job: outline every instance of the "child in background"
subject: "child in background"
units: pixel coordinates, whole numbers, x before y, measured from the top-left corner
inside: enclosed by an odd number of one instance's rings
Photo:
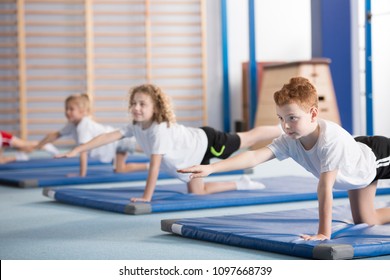
[[[17,137],[6,131],[0,131],[0,164],[3,164],[15,161],[28,161],[29,157],[27,153],[31,152],[37,144],[37,141],[31,141],[23,140]],[[54,155],[59,153],[58,151],[52,144],[42,145],[42,149]],[[8,147],[13,148],[18,150],[14,155],[4,156],[3,153],[3,147]]]
[[[38,149],[43,146],[54,141],[59,138],[65,136],[71,136],[75,142],[79,145],[87,142],[99,135],[107,132],[114,131],[114,128],[100,124],[91,119],[90,114],[90,102],[87,94],[76,94],[68,97],[65,101],[65,113],[68,123],[60,130],[49,134],[37,144],[36,148]],[[115,172],[121,173],[142,170],[146,170],[148,165],[147,163],[126,163],[127,154],[128,152],[133,153],[136,147],[135,138],[130,138],[119,142],[115,141],[107,145],[91,150],[90,153],[84,152],[80,154],[80,176],[85,177],[87,173],[88,157],[108,163],[115,160]]]
[[[179,172],[192,173],[191,178],[203,177],[212,173],[252,167],[275,158],[282,160],[290,157],[319,179],[317,190],[319,206],[319,226],[316,234],[301,235],[304,240],[322,240],[331,238],[333,188],[338,189],[348,190],[352,216],[355,223],[366,223],[370,225],[380,225],[390,222],[390,208],[375,209],[374,204],[377,180],[390,178],[390,139],[382,136],[362,136],[354,138],[340,126],[330,121],[319,119],[318,100],[316,89],[307,79],[300,77],[292,79],[274,94],[277,115],[285,133],[276,139],[269,146],[256,150],[248,151],[226,160],[209,165],[195,166],[181,170]]]
[[[89,150],[126,137],[135,137],[142,149],[150,158],[150,166],[143,197],[131,198],[132,202],[140,201],[147,202],[151,201],[161,167],[170,174],[187,183],[188,192],[201,195],[232,190],[264,188],[262,184],[252,181],[246,176],[235,182],[210,182],[204,183],[201,178],[190,179],[188,175],[178,173],[177,169],[194,164],[209,164],[210,158],[226,158],[239,149],[249,147],[260,141],[273,139],[281,134],[280,126],[270,126],[258,127],[250,131],[234,134],[230,134],[217,131],[210,127],[193,128],[184,126],[177,123],[168,97],[160,88],[149,84],[134,87],[130,93],[129,104],[129,110],[133,119],[132,123],[121,129],[103,134],[82,145],[76,147],[70,152],[59,157],[71,157]]]

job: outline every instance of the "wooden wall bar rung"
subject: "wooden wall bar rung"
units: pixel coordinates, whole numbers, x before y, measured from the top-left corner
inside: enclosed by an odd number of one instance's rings
[[[26,43],[26,47],[29,48],[40,48],[38,49],[47,48],[84,48],[86,44],[82,43],[75,43],[71,42],[63,43],[58,43],[46,42],[44,43]]]
[[[41,97],[37,97],[29,96],[28,99],[29,102],[38,103],[38,102],[42,103],[59,102],[63,103],[64,99],[63,97],[59,96],[55,96]]]
[[[64,108],[62,105],[62,107],[58,107],[42,108],[28,108],[27,111],[29,113],[53,113],[58,112],[65,109]],[[60,100],[58,101],[62,101],[64,100]]]
[[[202,98],[202,96],[200,95],[171,95],[172,98],[174,98],[174,100],[193,100],[191,101],[196,100],[201,100]]]
[[[0,76],[0,81],[16,81],[18,80],[18,76]]]
[[[164,11],[151,11],[150,14],[150,16],[184,16],[196,16],[199,14],[196,12],[183,12],[177,11],[179,12],[171,11],[168,12]]]
[[[8,104],[16,103],[18,100],[18,98],[14,97],[0,97],[0,102],[3,103],[10,103]]]
[[[15,37],[17,34],[17,32],[11,31],[2,31],[1,33],[0,31],[0,36],[3,37]]]
[[[0,114],[14,114],[18,113],[18,110],[14,108],[3,108],[1,109],[0,110]]]
[[[84,3],[84,0],[25,0],[26,3],[49,3],[62,4],[66,4],[70,3],[74,4],[77,3],[81,4]]]
[[[27,64],[27,69],[52,69],[50,70],[57,69],[75,69],[73,70],[81,69],[85,69],[85,65],[83,64],[68,64],[70,65],[63,64],[55,64],[57,65],[51,64],[43,65],[33,64],[29,64],[28,66]]]
[[[17,124],[19,120],[8,120],[0,119],[0,124],[3,125],[10,125]]]
[[[12,65],[0,64],[0,69],[7,70],[13,70],[15,69],[15,65],[13,63]]]
[[[26,22],[26,25],[31,26],[49,26],[47,25],[54,26],[79,26],[84,24],[84,22],[82,21],[70,21],[72,22],[66,21],[62,21],[58,20],[42,21],[30,20]]]
[[[63,118],[59,119],[47,119],[49,118],[35,119],[29,118],[27,121],[28,124],[60,124],[64,124],[65,122],[65,120]]]
[[[52,85],[48,86],[28,86],[27,89],[29,91],[47,91],[51,92],[50,91],[54,92],[63,90],[64,91],[79,91],[83,89],[83,87],[78,85],[74,86],[74,85]]]
[[[26,32],[26,35],[32,37],[78,37],[82,38],[86,35],[85,34],[84,32],[67,32],[63,31],[65,32]]]
[[[0,10],[0,15],[9,15],[16,14],[17,10],[13,9],[3,9],[5,10]]]
[[[127,53],[99,53],[94,55],[100,58],[142,58],[146,55],[145,54],[141,54]]]
[[[0,26],[13,26],[18,22],[14,21],[10,21],[0,20]]]
[[[202,78],[202,75],[198,74],[194,74],[190,75],[153,75],[153,78],[156,79],[197,79]]]
[[[94,0],[94,3],[97,4],[128,4],[129,2],[129,0]],[[143,0],[132,0],[131,3],[132,4],[136,4],[141,5],[139,4],[144,4],[145,1]]]
[[[17,47],[17,44],[12,42],[0,42],[0,48],[13,48]]]
[[[94,14],[97,15],[121,15],[132,16],[136,16],[143,15],[144,12],[142,11],[127,11],[119,10],[117,11],[94,11]]]
[[[180,38],[187,37],[192,37],[199,36],[202,34],[199,32],[163,32],[153,32],[151,33],[153,37],[182,37]]]
[[[48,75],[42,76],[37,76],[29,75],[27,78],[28,81],[39,80],[60,80],[79,81],[84,81],[85,79],[86,78],[80,75],[70,75],[52,76]]]
[[[140,37],[144,35],[142,32],[136,33],[117,32],[95,32],[95,36],[102,37],[124,37],[129,36],[136,37]]]
[[[103,42],[105,43],[97,42],[95,44],[95,48],[113,48],[117,47],[130,48],[134,47],[134,48],[138,47],[140,48],[145,47],[145,44],[143,43],[115,43],[109,42],[111,43]]]
[[[144,77],[144,75],[132,75],[124,74],[110,75],[102,74],[98,74],[94,76],[96,77],[94,78],[99,79],[103,79],[118,80],[122,80],[137,79],[142,80]]]
[[[174,43],[153,43],[153,46],[156,47],[187,47],[192,48],[201,47],[201,43],[180,43],[182,44]]]
[[[108,22],[104,21],[100,22],[96,21],[94,22],[94,26],[103,26],[108,27],[106,26],[112,27],[123,26],[123,22]],[[144,22],[143,22],[132,21],[127,23],[130,24],[134,27],[135,26],[143,26],[144,24]]]
[[[161,68],[178,68],[182,69],[187,68],[194,68],[199,67],[202,65],[200,64],[156,64],[152,67],[156,69]]]
[[[198,58],[202,57],[202,54],[198,53],[190,54],[168,54],[158,53],[156,54],[152,54],[152,58]]]
[[[175,27],[179,24],[176,22],[154,22],[154,25],[159,26],[171,27]],[[199,26],[200,22],[180,22],[180,26],[195,26],[195,27]]]
[[[200,121],[203,119],[200,117],[189,117],[177,116],[177,120],[181,122],[188,121],[186,122],[191,122]]]
[[[95,69],[132,69],[143,69],[141,68],[145,65],[141,64],[126,64],[120,63],[122,64],[108,63],[105,64],[101,63],[95,63]]]
[[[83,53],[74,53],[72,54],[27,54],[26,57],[28,59],[66,59],[81,58],[85,58],[85,54]]]
[[[0,91],[7,92],[16,92],[18,91],[18,87],[16,86],[0,86]]]
[[[166,5],[171,4],[178,5],[182,4],[183,5],[190,5],[197,4],[200,2],[197,0],[193,0],[179,1],[156,1],[151,0],[152,5],[153,4],[160,5]]]
[[[43,15],[41,16],[48,15],[56,15],[77,16],[81,16],[83,15],[83,11],[75,10],[28,10],[27,9],[26,14],[31,15]]]

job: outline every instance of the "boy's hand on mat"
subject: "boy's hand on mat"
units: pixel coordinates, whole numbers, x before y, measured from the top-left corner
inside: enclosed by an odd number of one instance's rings
[[[130,198],[131,202],[150,202],[150,200],[143,198],[131,198],[131,200]]]
[[[307,241],[316,240],[329,240],[330,238],[322,234],[317,234],[312,236],[310,235],[303,234],[303,235],[299,236],[302,238]]]
[[[191,179],[196,178],[206,177],[212,173],[210,165],[197,165],[191,167],[177,170],[177,172],[182,173],[192,173],[190,176]]]

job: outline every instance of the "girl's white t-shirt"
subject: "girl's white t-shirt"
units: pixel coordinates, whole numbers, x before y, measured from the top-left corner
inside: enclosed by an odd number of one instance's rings
[[[182,174],[177,172],[177,169],[185,168],[194,165],[200,164],[206,152],[208,141],[206,134],[202,129],[198,128],[187,127],[176,123],[170,124],[170,126],[165,122],[158,124],[155,122],[148,128],[143,130],[140,124],[130,124],[124,127],[120,131],[124,137],[130,137],[135,136],[137,142],[141,147],[146,155],[150,156],[154,154],[162,155],[162,163],[161,168],[177,178],[185,182],[189,181],[189,174]]]
[[[72,123],[67,123],[59,132],[61,136],[69,136],[79,145],[87,142],[99,135],[105,133],[113,131],[114,129],[113,127],[101,124],[96,122],[87,116],[82,119],[77,126]],[[112,162],[114,158],[116,153],[117,141],[92,149],[89,153],[90,157],[106,163]]]
[[[321,173],[336,170],[338,171],[334,188],[345,190],[363,188],[372,182],[376,175],[376,156],[368,146],[362,143],[356,142],[352,136],[340,126],[332,122],[319,119],[318,121],[320,128],[320,134],[316,144],[311,150],[305,150],[299,140],[295,140],[284,134],[277,138],[268,146],[272,151],[277,159],[282,160],[290,157],[319,179]]]

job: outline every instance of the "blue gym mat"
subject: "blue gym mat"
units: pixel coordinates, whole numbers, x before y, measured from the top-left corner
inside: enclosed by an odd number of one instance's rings
[[[132,197],[142,197],[144,190],[144,184],[142,187],[108,188],[90,189],[70,188],[52,189],[48,188],[44,189],[43,194],[60,202],[103,210],[117,212],[127,214],[142,214],[172,211],[191,210],[224,207],[286,202],[309,200],[313,200],[317,199],[316,186],[317,188],[317,179],[309,177],[286,176],[282,177],[264,178],[259,180],[267,186],[265,189],[259,190],[233,191],[204,195],[188,194],[185,184],[169,185],[157,185],[151,203],[132,203],[128,200]],[[334,198],[347,197],[347,191],[334,191]],[[377,194],[390,194],[390,187],[388,188],[378,188]]]
[[[4,171],[19,170],[24,170],[34,168],[45,168],[60,167],[79,166],[79,160],[78,156],[73,158],[60,158],[56,159],[52,158],[38,158],[32,159],[25,161],[18,161],[5,164],[0,164],[0,172]],[[149,162],[149,158],[145,155],[142,154],[138,155],[129,155],[126,162]],[[113,165],[110,163],[104,163],[100,161],[92,159],[88,159],[88,166],[97,165]]]
[[[0,184],[22,188],[28,188],[60,186],[64,186],[80,184],[112,183],[121,182],[140,181],[144,181],[147,179],[148,171],[141,171],[125,173],[115,173],[113,170],[111,165],[93,165],[88,167],[87,176],[83,177],[79,177],[79,167],[74,166],[64,167],[59,168],[59,167],[37,169],[17,170],[4,171],[0,172]],[[160,172],[158,179],[174,179],[171,175],[165,172]],[[245,171],[234,171],[227,173],[219,173],[222,174],[243,174]],[[71,176],[68,174],[74,174]]]
[[[161,229],[184,237],[252,249],[272,252],[311,259],[350,259],[372,257],[390,254],[390,224],[378,226],[369,226],[365,224],[353,225],[349,206],[338,206],[333,208],[333,219],[331,240],[321,241],[305,241],[300,238],[300,234],[316,234],[318,227],[318,209],[306,209],[264,213],[233,215],[228,216],[167,220],[161,220]]]

